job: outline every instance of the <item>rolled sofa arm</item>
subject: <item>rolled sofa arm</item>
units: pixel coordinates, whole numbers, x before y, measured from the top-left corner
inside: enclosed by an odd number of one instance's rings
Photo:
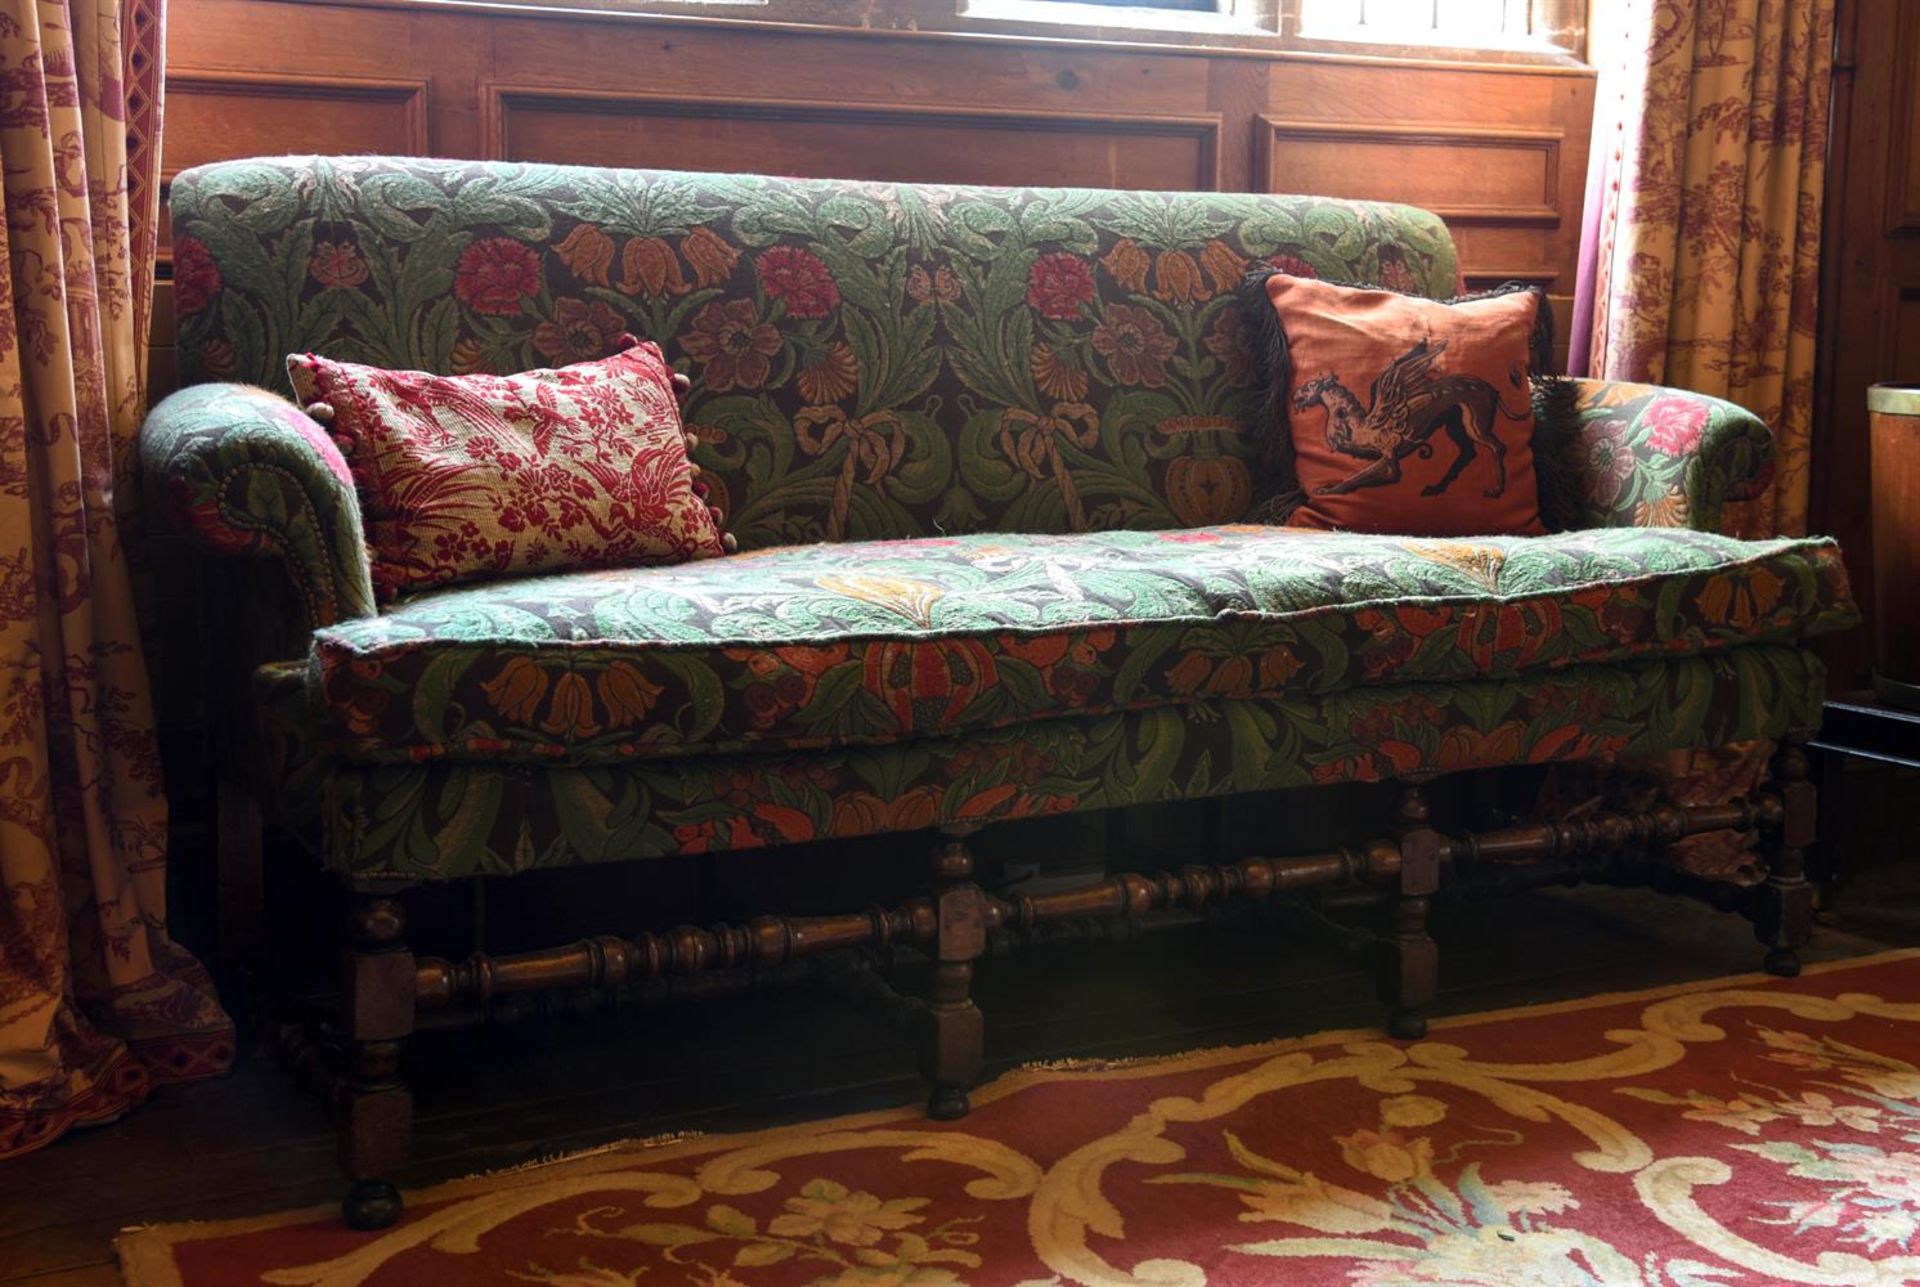
[[[237,384],[204,384],[178,391],[153,408],[140,434],[141,462],[149,487],[158,490],[174,520],[194,544],[216,554],[281,557],[305,604],[310,629],[376,613],[376,608],[357,499],[346,461],[322,429],[291,402],[262,388]]]
[[[1542,507],[1548,526],[1554,530],[1625,526],[1680,527],[1719,532],[1726,503],[1757,496],[1772,479],[1774,446],[1771,432],[1760,419],[1739,405],[1707,395],[1653,385],[1586,379],[1548,381],[1538,396]]]

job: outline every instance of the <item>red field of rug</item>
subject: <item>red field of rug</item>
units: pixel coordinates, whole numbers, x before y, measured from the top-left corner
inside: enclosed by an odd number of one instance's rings
[[[1760,1283],[1895,1284],[1920,1277],[1920,953],[1904,952],[1816,969],[1794,982],[1754,976],[1452,1020],[1412,1045],[1357,1031],[1107,1068],[1025,1070],[981,1090],[969,1119],[941,1125],[901,1110],[736,1136],[615,1147],[538,1167],[412,1193],[405,1223],[375,1236],[348,1233],[327,1209],[224,1224],[162,1226],[125,1235],[118,1248],[131,1287],[548,1284],[552,1287],[752,1287],[983,1284],[1619,1284],[1702,1287]]]

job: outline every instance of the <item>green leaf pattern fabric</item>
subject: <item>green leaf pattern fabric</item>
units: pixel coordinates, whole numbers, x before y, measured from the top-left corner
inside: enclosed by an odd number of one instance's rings
[[[991,535],[785,548],[685,567],[627,569],[452,588],[315,636],[313,699],[329,715],[342,755],[357,762],[438,759],[608,762],[750,750],[872,745],[1071,715],[1188,704],[1202,697],[1244,699],[1330,693],[1366,684],[1496,678],[1646,655],[1687,656],[1831,631],[1855,620],[1837,547],[1821,540],[1750,542],[1682,530],[1603,530],[1542,538],[1414,539],[1232,525],[1172,532],[1009,538]]]
[[[1817,658],[1792,647],[1758,644],[1707,657],[1573,668],[1511,680],[1381,685],[1263,702],[1203,698],[1185,706],[1060,719],[896,746],[517,770],[459,762],[313,768],[311,724],[296,683],[282,686],[273,763],[282,783],[326,785],[288,807],[323,821],[325,863],[346,875],[430,880],[794,843],[1264,790],[1531,763],[1553,763],[1777,737],[1817,725],[1824,678]]]
[[[301,158],[222,163],[181,173],[171,187],[181,370],[188,381],[241,380],[281,390],[285,354],[309,350],[342,360],[441,373],[510,372],[602,357],[624,331],[656,341],[695,384],[686,417],[703,442],[695,456],[742,546],[996,530],[1049,532],[1197,526],[1241,519],[1254,499],[1254,365],[1235,292],[1248,266],[1269,260],[1321,275],[1446,296],[1458,274],[1453,242],[1437,217],[1407,207],[1302,197],[897,185],[429,160]]]
[[[1712,746],[1803,731],[1817,723],[1824,678],[1798,640],[1853,621],[1842,565],[1828,541],[1736,542],[1712,533],[1725,503],[1765,484],[1767,429],[1733,405],[1670,390],[1583,381],[1540,387],[1542,484],[1559,537],[1440,542],[1290,532],[1238,523],[1290,483],[1257,473],[1257,367],[1235,289],[1254,265],[1443,298],[1455,292],[1458,261],[1441,220],[1408,207],[1297,197],[893,185],[392,158],[290,158],[221,163],[179,174],[171,198],[179,356],[189,387],[154,409],[142,438],[143,467],[181,526],[207,551],[281,559],[305,604],[312,654],[256,673],[263,751],[246,763],[288,822],[320,825],[325,861],[351,877],[426,880],[805,841],[1285,787]],[[501,374],[601,357],[627,332],[656,341],[695,387],[686,409],[712,499],[748,554],[677,569],[637,569],[452,588],[376,610],[352,479],[328,438],[284,397],[284,355],[304,351],[393,368]]]
[[[147,418],[140,439],[142,470],[176,526],[212,553],[280,557],[305,606],[309,627],[373,614],[375,601],[357,496],[345,459],[320,427],[288,401],[257,387],[207,383],[169,395]]]
[[[1565,530],[1600,527],[1686,527],[1720,532],[1725,505],[1764,494],[1773,481],[1774,443],[1768,427],[1744,407],[1710,396],[1651,385],[1581,379],[1570,381],[1572,413],[1557,423],[1543,424],[1544,452],[1555,464],[1542,466],[1542,503],[1550,526]]]

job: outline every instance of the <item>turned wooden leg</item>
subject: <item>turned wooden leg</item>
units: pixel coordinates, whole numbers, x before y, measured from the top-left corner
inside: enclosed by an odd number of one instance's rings
[[[415,1015],[415,959],[403,942],[405,919],[400,903],[389,897],[362,894],[349,916],[348,939],[342,962],[342,1029],[347,1041],[345,1077],[341,1090],[339,1131],[341,1164],[352,1185],[342,1205],[345,1222],[356,1230],[376,1230],[392,1225],[401,1218],[402,1200],[392,1178],[406,1162],[411,1147],[412,1099],[400,1076],[399,1062],[404,1038],[413,1031]]]
[[[933,1083],[927,1113],[936,1120],[955,1120],[969,1112],[968,1090],[977,1082],[983,1059],[983,1017],[969,996],[975,961],[986,947],[986,906],[984,893],[973,881],[974,859],[964,840],[969,830],[946,829],[932,861],[937,925],[931,1003],[926,1013],[922,1053],[923,1074]]]
[[[1404,788],[1396,817],[1400,857],[1398,888],[1389,906],[1387,960],[1382,989],[1392,1009],[1386,1031],[1397,1040],[1414,1040],[1426,1036],[1427,1023],[1425,1012],[1437,992],[1437,945],[1426,930],[1432,895],[1438,889],[1440,836],[1429,826],[1430,816],[1425,794],[1419,785],[1409,784]]]
[[[1767,875],[1755,905],[1755,935],[1769,948],[1763,965],[1769,973],[1791,978],[1800,972],[1798,949],[1810,940],[1816,891],[1804,873],[1805,850],[1817,835],[1817,792],[1809,777],[1809,764],[1802,739],[1782,740],[1771,763],[1771,781],[1766,788],[1782,802],[1779,823],[1767,836],[1764,851]]]

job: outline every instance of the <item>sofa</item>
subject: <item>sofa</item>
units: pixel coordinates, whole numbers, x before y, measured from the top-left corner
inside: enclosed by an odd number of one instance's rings
[[[1530,865],[1554,879],[1623,853],[1654,874],[1673,843],[1706,831],[1757,831],[1763,881],[1726,898],[1752,916],[1772,970],[1792,973],[1812,916],[1803,860],[1815,808],[1801,745],[1818,725],[1825,678],[1806,640],[1855,622],[1839,551],[1826,539],[1737,540],[1719,530],[1724,510],[1769,476],[1769,430],[1740,406],[1676,390],[1579,380],[1541,385],[1537,442],[1548,536],[1421,540],[1282,527],[1291,494],[1258,449],[1261,366],[1235,293],[1253,265],[1440,298],[1458,291],[1457,253],[1441,219],[1403,206],[1302,196],[972,188],[411,159],[302,157],[221,163],[180,173],[170,195],[181,389],[152,409],[140,446],[146,483],[203,563],[221,771],[222,886],[257,890],[262,816],[303,837],[356,896],[342,957],[337,1096],[350,1223],[370,1229],[394,1221],[412,1111],[399,1053],[414,1031],[533,992],[617,993],[669,976],[748,971],[847,953],[915,949],[932,961],[930,994],[906,1000],[938,1118],[962,1115],[981,1064],[982,1016],[969,997],[973,966],[994,937],[1076,917],[1128,921],[1345,885],[1380,895],[1391,1034],[1418,1038],[1437,969],[1426,911],[1443,884]],[[701,563],[466,583],[377,606],[351,475],[327,434],[288,399],[283,359],[292,351],[443,373],[516,371],[602,356],[624,331],[657,341],[683,374],[696,462],[739,552]],[[905,832],[928,834],[927,894],[895,906],[602,937],[533,953],[450,961],[409,952],[401,894],[422,884]],[[1399,783],[1393,820],[1331,852],[1269,854],[1027,893],[983,888],[969,837],[981,828],[1068,813],[1333,783]],[[1442,835],[1426,787],[1442,775],[1777,742],[1764,788],[1736,800],[1603,809]]]

